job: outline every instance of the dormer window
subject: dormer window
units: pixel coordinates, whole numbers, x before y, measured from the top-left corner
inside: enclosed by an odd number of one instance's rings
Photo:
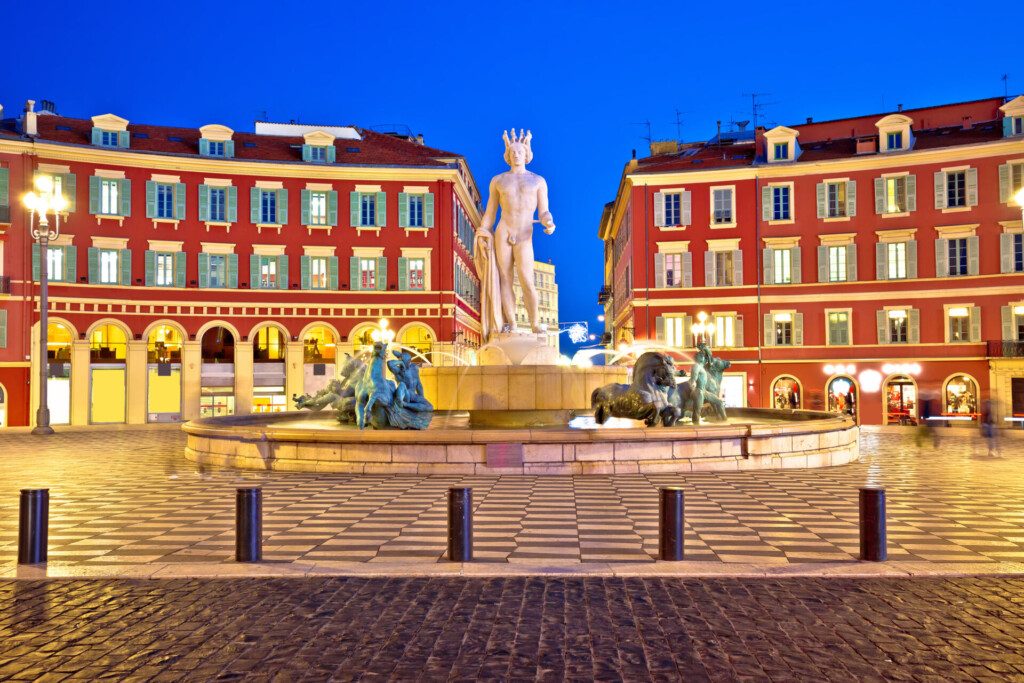
[[[765,133],[767,159],[769,163],[793,161],[797,160],[800,154],[800,148],[797,142],[798,131],[784,126],[778,126]]]
[[[880,152],[884,153],[908,150],[913,148],[912,119],[902,114],[893,114],[883,118],[875,123],[879,133]]]
[[[129,148],[129,136],[127,129],[128,121],[113,114],[107,114],[93,117],[92,118],[93,125],[91,137],[92,145],[111,148]]]
[[[335,163],[336,151],[334,144],[335,136],[325,131],[319,130],[315,130],[304,135],[304,143],[302,146],[302,157],[303,161],[313,163],[322,163],[331,164]]]
[[[1004,137],[1011,137],[1024,136],[1024,95],[1016,97],[999,108],[1004,113],[1003,124],[1003,133]]]
[[[199,141],[199,153],[203,156],[222,158],[234,158],[234,151],[233,130],[225,126],[216,124],[210,124],[200,128],[201,137]]]

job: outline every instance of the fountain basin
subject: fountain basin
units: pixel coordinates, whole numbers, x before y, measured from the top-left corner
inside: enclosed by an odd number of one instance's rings
[[[186,458],[197,463],[261,470],[354,474],[543,475],[646,473],[820,467],[845,464],[859,459],[858,428],[851,419],[829,413],[746,408],[729,410],[727,423],[647,428],[640,422],[617,419],[602,427],[595,424],[589,410],[468,411],[437,411],[430,428],[422,431],[364,430],[338,424],[331,413],[294,412],[196,419],[182,426],[187,435]]]

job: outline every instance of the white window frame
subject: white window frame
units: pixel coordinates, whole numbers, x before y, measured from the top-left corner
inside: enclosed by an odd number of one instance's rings
[[[771,202],[772,202],[770,215],[774,216],[767,221],[769,225],[778,225],[791,224],[795,222],[795,188],[793,180],[788,182],[769,183]],[[788,188],[788,206],[789,214],[788,218],[774,218],[775,212],[775,204],[774,200],[775,188],[784,187]]]
[[[669,347],[686,349],[694,347],[692,330],[690,325],[687,325],[687,321],[693,319],[686,314],[668,314],[663,316],[665,343]]]
[[[99,177],[99,214],[107,216],[120,216],[120,193],[121,181],[117,179],[102,177]]]
[[[968,303],[946,303],[944,306],[944,339],[947,344],[955,344],[978,343],[971,340],[971,329],[972,325],[971,316],[971,311],[975,304]],[[966,339],[954,340],[953,335],[952,324],[955,317],[966,321],[965,330]],[[953,315],[953,311],[959,311],[964,310],[965,315]]]
[[[119,284],[120,266],[120,252],[116,249],[101,248],[98,252],[97,264],[99,271],[99,282],[102,284],[109,284],[114,285]]]
[[[772,331],[773,339],[772,346],[787,347],[793,347],[797,346],[795,342],[796,322],[796,310],[773,310],[769,312],[772,317]],[[787,322],[785,321],[779,321],[778,317],[789,315],[790,335],[790,340],[788,344],[782,344],[778,342],[778,337],[776,329],[776,325],[780,322]]]
[[[827,250],[828,283],[849,282],[849,274],[847,270],[848,248],[850,244],[824,244]],[[843,258],[837,258],[840,253]]]
[[[328,191],[324,190],[309,190],[308,196],[309,200],[309,217],[310,225],[319,226],[326,226],[328,223]]]
[[[711,316],[715,331],[713,341],[714,346],[721,348],[739,348],[736,343],[736,333],[738,321],[736,312],[732,311],[717,311]]]
[[[709,204],[710,208],[709,223],[709,227],[712,229],[732,228],[737,226],[736,205],[736,185],[721,185],[709,187]],[[723,222],[716,222],[715,218],[716,214],[716,204],[715,195],[717,191],[728,191],[730,200],[730,220]]]
[[[887,344],[910,344],[910,329],[909,327],[911,306],[892,306],[884,308],[886,321],[886,330]],[[907,339],[900,341],[893,340],[893,332],[892,321],[901,318],[891,315],[897,311],[902,311],[904,315],[901,320],[904,320],[904,335]]]
[[[784,285],[793,284],[792,269],[792,250],[799,247],[791,247],[789,248],[774,248],[772,252],[773,261],[772,268],[773,282],[767,284]],[[784,270],[786,277],[783,279],[779,277]]]
[[[155,286],[164,287],[173,287],[175,283],[174,252],[169,252],[161,251],[154,254],[153,265]]]
[[[881,216],[886,217],[909,216],[907,184],[909,176],[909,172],[894,174],[883,174],[882,177],[884,190],[883,209]],[[889,189],[889,185],[890,181],[901,181],[903,202],[903,208],[898,211],[889,211],[889,198],[890,194]]]
[[[907,241],[895,241],[891,242],[884,242],[885,247],[886,269],[886,280],[901,280],[908,279],[908,245]],[[899,257],[902,251],[902,260],[894,260],[894,256]],[[902,267],[902,274],[899,274],[900,267]]]
[[[825,342],[826,346],[853,346],[852,329],[852,308],[828,308],[824,310],[825,333]],[[832,342],[832,338],[830,324],[830,316],[833,314],[846,314],[846,332],[847,342],[844,344],[837,344]]]

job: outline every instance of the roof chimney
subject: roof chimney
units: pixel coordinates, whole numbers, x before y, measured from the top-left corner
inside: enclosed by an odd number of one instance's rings
[[[35,101],[30,99],[26,101],[22,124],[22,129],[24,134],[30,136],[35,136],[38,134],[37,119],[37,114],[34,110]]]
[[[813,123],[813,117],[809,117],[811,116],[807,117],[806,118],[806,124],[810,124]]]
[[[962,116],[962,130],[972,130],[972,120],[971,122],[972,117],[970,115]]]
[[[902,112],[903,110],[903,105],[904,104],[900,103],[898,104],[897,105],[897,112]]]
[[[766,128],[763,126],[757,126],[755,129],[755,159],[763,161],[767,158],[767,154],[765,144],[765,136]]]
[[[56,115],[56,109],[54,101],[44,99],[40,101],[40,109],[39,114],[52,115]]]

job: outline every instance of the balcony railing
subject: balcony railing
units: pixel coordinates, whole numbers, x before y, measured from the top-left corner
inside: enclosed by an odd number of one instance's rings
[[[607,286],[603,286],[599,291],[598,298],[598,304],[602,305],[608,302],[611,297],[612,293],[611,288]]]
[[[0,276],[0,294],[11,294],[11,283],[12,281],[11,276]]]
[[[1024,358],[1024,341],[991,340],[987,342],[987,357]]]

